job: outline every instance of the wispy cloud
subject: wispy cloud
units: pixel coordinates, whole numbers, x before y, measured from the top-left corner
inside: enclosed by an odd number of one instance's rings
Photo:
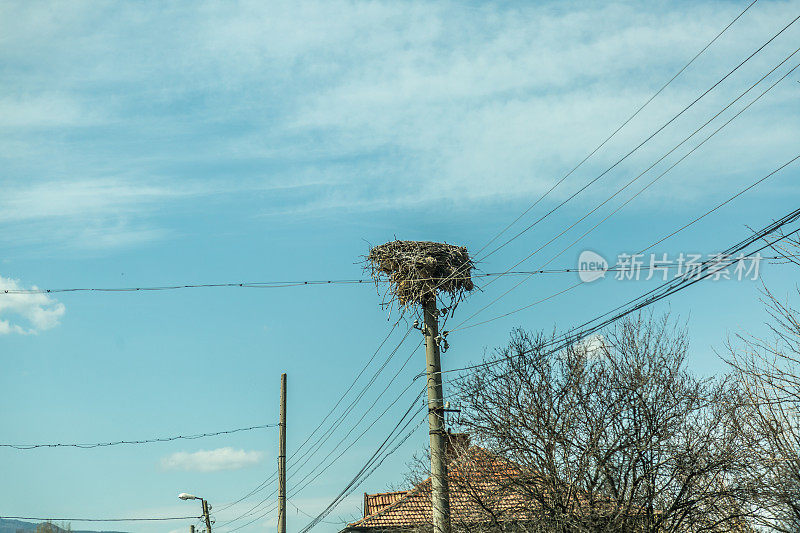
[[[177,197],[190,195],[199,191],[190,187],[181,188],[166,185],[113,178],[104,179],[47,181],[25,186],[13,186],[6,189],[0,201],[0,222],[21,221],[45,218],[58,218],[87,217],[134,212],[155,202]]]
[[[43,181],[26,184],[12,184],[6,187],[0,202],[0,224],[13,231],[5,231],[0,238],[8,244],[25,244],[54,243],[58,246],[93,250],[126,247],[162,239],[169,233],[166,229],[154,225],[152,214],[159,207],[182,198],[204,193],[208,188],[201,189],[191,184],[181,187],[158,183],[116,178],[98,178],[94,179]]]
[[[210,2],[172,3],[169,9],[153,10],[146,4],[109,4],[102,11],[77,2],[41,7],[23,2],[0,13],[0,32],[11,46],[0,47],[6,81],[0,105],[0,155],[9,163],[8,198],[0,201],[0,222],[51,219],[76,222],[71,242],[84,242],[77,231],[84,220],[108,237],[95,240],[98,246],[131,245],[169,236],[169,227],[153,210],[168,203],[192,204],[198,197],[191,189],[214,190],[210,182],[225,182],[233,195],[255,188],[310,183],[309,194],[267,199],[260,211],[301,213],[343,208],[416,207],[421,201],[465,205],[530,197],[544,191],[598,143],[720,30],[742,7],[737,4],[534,3],[470,6],[462,2],[333,2],[238,2],[235,9]],[[655,195],[671,195],[681,189],[699,198],[718,188],[713,176],[760,171],[789,152],[800,134],[791,88],[781,87],[681,167],[692,179],[676,177],[684,187],[656,187]],[[794,16],[792,2],[774,2],[756,6],[573,179],[582,183],[636,143],[717,79]],[[655,140],[652,148],[609,174],[604,183],[622,180],[641,169],[783,57],[800,30],[793,28]],[[33,30],[38,37],[34,46],[28,43]]]
[[[231,447],[225,447],[212,450],[202,450],[195,452],[177,452],[161,459],[161,465],[164,469],[177,470],[207,472],[223,470],[233,470],[245,468],[258,464],[262,459],[264,453],[257,451],[246,451],[241,449],[237,450]]]
[[[0,276],[0,335],[11,334],[20,334],[25,335],[34,334],[57,326],[65,312],[65,306],[47,295],[39,293],[26,294],[14,293],[4,293],[5,290],[14,290],[27,289],[17,280]],[[36,289],[35,284],[31,289]]]

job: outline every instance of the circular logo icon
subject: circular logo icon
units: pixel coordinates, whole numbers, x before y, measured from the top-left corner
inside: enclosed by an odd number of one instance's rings
[[[580,281],[587,283],[605,277],[605,274],[608,269],[608,262],[600,255],[594,251],[585,250],[580,255],[578,261],[578,270]]]

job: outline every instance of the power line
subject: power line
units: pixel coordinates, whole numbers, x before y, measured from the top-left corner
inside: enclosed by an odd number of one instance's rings
[[[800,17],[799,15],[789,23],[754,52],[747,57],[718,81],[711,87],[704,92],[692,102],[654,132],[631,151],[605,170],[604,172],[594,178],[565,200],[538,219],[502,245],[491,252],[486,257],[494,253],[520,236],[532,228],[537,224],[578,195],[601,178],[626,158],[637,150],[681,115],[706,95],[723,81],[737,70],[781,34],[789,27],[797,21]],[[513,265],[508,269],[509,271],[515,268],[536,253],[549,244],[576,224],[574,224],[560,234],[538,249]],[[667,153],[664,157],[676,149],[704,127],[710,122],[710,120],[702,126]],[[766,77],[766,75],[757,82],[736,99],[723,109],[720,113],[726,109],[745,94]],[[797,50],[786,58],[771,71],[767,75],[776,69],[797,52]],[[652,165],[645,172],[654,166],[664,158],[663,157]],[[490,284],[503,275],[500,275],[486,285],[492,285]],[[718,112],[711,120],[720,114]],[[642,172],[634,181],[643,174]]]
[[[390,442],[387,446],[387,441],[391,440],[396,441],[400,435],[424,408],[419,408],[405,424],[401,429],[402,421],[406,418],[416,402],[424,392],[423,390],[414,400],[409,408],[386,439],[362,468],[353,480],[348,484],[348,488],[357,482],[358,477],[362,481],[376,469],[386,458],[397,450],[410,436],[418,426],[417,426],[408,434],[391,450],[385,453],[376,466],[376,459],[383,448],[393,444]],[[246,523],[242,524],[230,530],[226,533],[231,533],[247,526],[263,518],[275,509],[273,505],[273,507]],[[318,523],[329,513],[338,501],[328,506],[323,513],[314,518]],[[369,472],[365,474],[365,469],[371,466],[375,466]],[[398,430],[397,435],[392,436]],[[340,501],[342,497],[336,497]]]
[[[137,518],[64,518],[42,517],[10,516],[0,516],[0,519],[33,520],[38,521],[81,522],[123,522],[146,521],[165,521],[188,520],[202,519],[203,517],[188,516],[178,517],[159,517]]]
[[[299,471],[327,441],[340,426],[355,407],[388,364],[405,341],[413,328],[409,328],[406,332],[400,343],[396,346],[371,379],[362,389],[358,395],[342,413],[338,417],[331,426],[310,449],[312,454],[295,468],[295,472]],[[389,386],[395,381],[412,357],[421,344],[420,341],[411,352],[401,367],[396,372],[380,393],[373,401],[372,406],[365,410],[361,417],[323,460],[322,463],[339,447],[355,429],[360,421],[375,407],[377,401],[379,401],[387,391]],[[298,462],[303,459],[302,455],[298,460]]]
[[[198,284],[187,284],[152,286],[108,287],[79,287],[75,288],[27,289],[0,289],[3,294],[39,294],[81,292],[144,292],[167,291],[186,289],[211,288],[251,288],[260,289],[283,288],[306,286],[353,284],[373,283],[371,279],[334,279],[330,280],[279,281],[251,282],[233,282]]]
[[[298,461],[304,461],[295,467],[296,462],[291,464],[289,479],[294,478],[297,474],[321,448],[344,421],[345,417],[351,412],[388,364],[405,341],[413,328],[408,328],[401,340],[347,408],[334,420],[329,428],[304,452],[300,455]],[[385,343],[391,334],[390,332],[348,389],[340,398],[334,407],[312,433],[303,443],[301,447],[307,443],[313,435],[324,423],[352,388]],[[411,352],[406,360],[377,397],[369,408],[364,411],[359,422],[376,406],[376,402],[388,391],[388,387],[395,381],[419,347],[421,341]],[[300,480],[299,484],[305,481],[338,449],[357,426],[358,421],[323,459],[304,477]],[[220,525],[228,525],[253,513],[272,497],[272,493],[244,513]],[[264,489],[275,477],[274,475],[251,492],[250,495]],[[371,428],[398,400],[394,400],[369,427]],[[350,449],[367,431],[358,436],[355,441],[345,448],[345,452]],[[332,463],[323,468],[312,480],[330,467]],[[290,496],[295,496],[300,490],[295,490]],[[394,325],[393,330],[402,318],[402,316]],[[334,461],[340,457],[344,452],[341,452]],[[300,451],[299,447],[292,457]],[[407,387],[401,395],[407,391]],[[308,486],[307,482],[303,487]],[[243,500],[246,496],[239,500]]]
[[[215,432],[190,435],[184,435],[137,440],[125,440],[97,443],[58,443],[36,444],[0,444],[0,447],[10,448],[22,450],[27,450],[39,448],[74,448],[87,449],[123,445],[135,445],[166,442],[181,440],[192,440],[209,437],[267,428],[277,427],[277,423],[260,425]]]
[[[566,333],[543,346],[557,346],[551,353],[565,348],[577,341],[630,314],[669,296],[715,274],[723,268],[727,268],[731,264],[730,259],[719,259],[701,262],[698,269],[688,272],[681,277],[667,282],[621,305],[570,330]],[[800,217],[800,209],[797,209],[720,253],[720,258],[731,258],[754,243],[774,233],[786,225],[797,221]],[[477,364],[445,371],[442,373],[470,370],[475,370],[500,363],[504,359],[495,359]],[[756,249],[754,254],[770,247],[775,243],[795,233],[800,232],[799,228]],[[608,314],[612,316],[602,321]],[[613,313],[622,309],[618,314]],[[518,355],[524,355],[527,351]]]
[[[628,182],[609,197],[562,231],[557,235],[516,263],[511,268],[518,266],[528,259],[565,234],[631,185],[706,126],[765,79],[799,51],[798,48],[762,77],[674,147],[646,169]],[[698,149],[725,127],[738,117],[768,92],[800,66],[798,63],[724,123],[645,186],[624,202],[599,222],[593,226],[560,252],[539,267],[543,268],[553,261],[615,214]],[[499,296],[461,322],[453,331],[485,310],[527,281],[531,276],[529,275]]]
[[[158,287],[150,286],[119,288],[71,288],[49,289],[0,289],[0,295],[5,294],[42,294],[72,292],[140,292],[201,288],[215,287],[222,288],[259,288],[259,285],[252,283],[221,283],[219,284],[188,284],[177,286],[164,286]],[[552,269],[516,270],[497,272],[482,272],[471,274],[469,279],[511,276],[522,276],[546,274],[575,273],[579,270],[573,268],[556,268]],[[272,285],[271,288],[278,288],[295,287],[318,284],[327,284],[331,285],[344,284],[354,284],[354,280],[332,280],[323,282],[298,282],[294,283],[284,282],[258,282],[262,283],[286,283],[282,285]],[[421,278],[409,281],[416,281],[456,280],[460,277],[440,277],[436,278]],[[375,280],[367,279],[355,280],[359,283],[374,283]],[[382,279],[379,283],[386,283]]]
[[[713,85],[656,130],[638,145],[600,174],[588,182],[581,188],[510,239],[484,256],[483,259],[490,256],[528,231],[561,207],[581,193],[600,179],[624,160],[635,152],[684,113],[736,71],[767,46],[800,18],[800,14],[792,20],[763,44]],[[676,146],[650,167],[645,172],[649,170],[708,124],[712,120],[754,87],[797,52],[796,50],[758,81],[711,119]],[[510,271],[521,264],[526,260],[556,239],[562,235],[580,221],[586,218],[587,214],[577,222],[549,241],[544,245],[522,260],[517,262],[507,270]],[[774,85],[768,89],[742,110],[736,116],[741,113],[772,88]],[[622,191],[620,190],[599,206],[589,213],[593,212],[598,208]],[[484,308],[460,323],[462,324],[473,317],[478,313],[486,309]],[[503,273],[488,283],[487,286],[503,276]],[[633,182],[644,174],[644,172],[632,180]],[[794,68],[783,77],[780,81],[790,74]],[[717,133],[720,128],[708,137],[709,138]],[[705,142],[705,140],[694,148],[696,149]],[[722,127],[728,124],[731,121],[727,121]],[[520,285],[523,282],[519,282],[515,287]],[[623,189],[632,183],[631,181]],[[506,291],[501,297],[508,293]],[[495,300],[488,305],[491,305]]]
[[[290,461],[300,452],[319,429],[323,426],[325,422],[338,407],[343,400],[356,384],[360,378],[367,369],[396,329],[399,323],[402,319],[402,314],[391,328],[372,355],[363,366],[355,378],[342,394],[334,405],[295,451],[289,456],[288,461]],[[269,476],[256,487],[235,501],[217,510],[218,513],[236,505],[256,493],[264,489],[277,478],[277,473],[273,471],[273,474]],[[301,455],[301,460],[302,458],[306,455]]]
[[[293,502],[291,500],[287,500],[290,505],[296,509],[296,511],[310,518],[316,518],[312,515],[306,512],[301,509]],[[341,522],[336,522],[324,521],[323,519],[322,523],[325,523],[335,525],[341,525]]]
[[[580,167],[620,131],[660,94],[701,55],[715,42],[737,21],[755,4],[757,0],[755,0],[749,4],[709,42],[693,57],[651,96],[646,102],[636,109],[633,113],[582,160],[520,215],[483,246],[476,254],[477,255],[491,244],[521,219]],[[493,252],[483,258],[490,256]]]
[[[476,252],[476,257],[520,220],[579,168],[600,149],[647,106],[717,40],[758,1],[755,0],[749,4],[670,79],[630,116],[593,150],[522,213],[493,237]],[[508,241],[493,250],[480,259],[485,259],[490,256],[533,227],[600,178],[636,151],[670,123],[668,122],[639,145],[615,163],[608,169],[566,200]],[[682,111],[670,121],[674,120],[708,93],[704,93]],[[461,271],[456,271],[455,275],[460,275]],[[725,78],[713,86],[710,91]],[[748,61],[749,56],[742,64]],[[778,35],[786,29],[785,27]],[[741,63],[735,70],[739,68]]]
[[[428,421],[424,417],[420,422],[411,429],[392,449],[387,452],[379,459],[377,457],[368,462],[366,466],[372,466],[368,471],[358,474],[343,490],[344,494],[332,503],[316,518],[301,531],[308,531],[319,523],[324,521],[321,519],[329,514],[346,498],[351,494],[368,478],[381,466],[386,459],[397,451],[413,434],[422,425]],[[408,426],[408,422],[404,428],[405,430]],[[412,418],[409,423],[414,419]]]
[[[289,496],[294,497],[317,479],[334,464],[366,434],[405,394],[415,383],[416,378],[411,381],[400,393],[366,428],[335,457],[325,466],[326,461],[338,450],[349,436],[358,426],[375,406],[382,396],[388,391],[388,387],[395,381],[414,355],[422,343],[421,340],[412,350],[408,357],[394,375],[372,404],[353,425],[353,426],[328,453],[322,460],[297,482],[298,487],[294,489]],[[220,525],[227,525],[258,512],[258,508],[265,504],[274,494],[270,494],[246,512]],[[340,415],[337,427],[341,424],[361,397],[360,395],[344,413]],[[308,459],[296,467],[288,478],[293,479],[314,454],[312,454]],[[314,453],[321,448],[321,445],[316,447]],[[398,345],[392,353],[396,352],[400,345]],[[407,331],[403,341],[408,336]]]
[[[425,393],[424,389],[421,393],[416,396],[409,407],[396,426],[383,441],[373,454],[339,494],[315,519],[301,530],[300,533],[305,533],[316,525],[340,503],[357,484],[365,479],[364,475],[376,462],[383,449],[391,445],[390,441],[393,440],[393,434],[395,440],[407,429],[410,424],[425,408],[421,406],[414,414],[409,417],[418,399]],[[408,416],[408,420],[401,429],[401,425]],[[399,447],[397,446],[389,453],[392,453]],[[390,454],[387,454],[382,458],[384,459]],[[412,434],[413,430],[408,435]]]
[[[650,249],[668,239],[704,218],[708,215],[719,209],[758,185],[800,158],[799,154],[768,174],[735,194],[723,202],[719,204],[712,209],[697,217],[666,236],[638,252],[642,253]],[[778,259],[786,256],[777,256],[770,259]]]
[[[734,73],[773,41],[797,21],[800,17],[800,15],[791,21],[768,40],[710,87],[701,94],[679,112],[658,128],[645,139],[635,147],[600,174],[591,180],[582,187],[544,215],[518,233],[513,237],[487,254],[484,258],[494,253],[528,231],[551,214],[567,203],[600,179],[626,159],[682,115]]]
[[[109,293],[169,291],[187,289],[218,288],[288,288],[308,286],[335,285],[374,284],[376,280],[363,278],[365,279],[339,279],[308,281],[277,281],[255,282],[239,282],[204,284],[190,284],[155,286],[107,287],[93,287],[34,289],[0,289],[0,298],[3,294],[14,295],[39,294],[51,294],[77,292],[104,292]],[[533,273],[547,273],[558,272],[558,270],[540,272],[522,271],[480,273],[472,274],[470,278],[491,277],[509,275],[525,275]],[[408,281],[433,281],[459,279],[451,277],[437,277],[433,278],[416,278]],[[378,283],[388,283],[384,280],[378,280]]]
[[[321,470],[314,475],[310,480],[306,481],[304,485],[295,490],[293,496],[297,494],[306,487],[318,478],[339,459],[369,431],[388,411],[392,407],[396,404],[411,387],[415,383],[416,379],[412,379],[411,383],[406,387],[390,405],[357,436],[355,440],[351,443],[343,450],[330,462]],[[415,402],[421,397],[424,391],[415,398]],[[299,482],[302,483],[305,479],[305,478]],[[359,421],[363,420],[363,416]],[[335,447],[333,451],[337,450]]]
[[[687,223],[678,229],[663,237],[636,253],[640,254],[665,241],[711,214],[761,183],[800,158],[799,154],[787,162],[738,192],[706,212]],[[460,325],[456,328],[460,330],[467,329],[488,323],[521,311],[542,303],[586,283],[581,281],[562,290],[527,305],[489,319],[479,322],[464,326]],[[767,256],[760,259],[774,260],[783,256]],[[608,272],[616,269],[607,269]],[[747,255],[745,258],[752,257]]]

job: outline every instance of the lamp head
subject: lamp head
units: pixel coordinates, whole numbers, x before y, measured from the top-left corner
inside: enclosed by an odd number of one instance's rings
[[[199,498],[193,495],[186,493],[182,493],[177,497],[182,500],[188,500],[199,499]]]

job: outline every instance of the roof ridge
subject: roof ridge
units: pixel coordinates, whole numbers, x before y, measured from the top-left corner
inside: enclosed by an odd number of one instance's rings
[[[406,493],[410,491],[408,490],[399,490],[395,491],[390,491],[382,492],[371,494],[367,493],[368,496],[380,496],[396,494],[401,493]]]

